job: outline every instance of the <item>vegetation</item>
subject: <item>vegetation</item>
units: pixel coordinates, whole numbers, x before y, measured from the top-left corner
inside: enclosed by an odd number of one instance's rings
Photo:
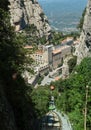
[[[36,109],[36,113],[38,116],[39,117],[43,116],[47,111],[48,113],[48,103],[50,92],[49,93],[49,89],[46,85],[45,87],[40,86],[40,87],[37,88],[39,89],[33,89],[32,93],[31,94],[32,99],[34,103]]]
[[[10,18],[8,12],[7,4],[6,0],[1,2],[5,2],[5,5],[1,4],[0,5],[0,75],[0,98],[1,96],[0,104],[1,104],[4,105],[4,103],[6,108],[2,109],[2,106],[0,106],[0,107],[2,110],[0,112],[0,129],[5,130],[10,129],[8,130],[12,129],[12,124],[14,123],[13,120],[11,124],[10,124],[9,120],[7,122],[7,119],[11,119],[12,121],[12,115],[11,117],[10,110],[13,112],[15,123],[15,124],[18,130],[30,130],[30,129],[34,130],[34,123],[33,125],[36,116],[35,113],[35,109],[33,108],[33,104],[31,98],[32,97],[29,97],[27,93],[30,92],[31,94],[31,86],[26,85],[24,80],[21,76],[21,74],[24,70],[27,64],[31,63],[31,59],[27,58],[27,53],[24,49],[24,42],[22,36],[23,35],[18,34],[16,35],[13,28],[10,25]],[[5,102],[2,104],[2,94],[4,99],[6,98],[8,102]],[[10,104],[10,108],[8,111],[8,108],[7,104]],[[5,93],[5,98],[4,95],[2,93]],[[5,113],[4,115],[4,110],[6,110]],[[1,88],[2,85],[2,90]],[[7,12],[6,10],[7,8]]]
[[[52,96],[53,94],[55,98],[55,103],[58,110],[65,112],[69,117],[71,122],[73,125],[73,129],[76,130],[83,130],[84,128],[84,118],[86,98],[86,94],[87,90],[86,88],[87,84],[89,86],[88,89],[87,107],[87,129],[90,129],[91,127],[91,104],[90,106],[91,102],[91,58],[86,58],[81,62],[80,66],[79,64],[76,68],[75,67],[72,73],[68,79],[62,80],[61,79],[55,82],[50,83],[54,86],[55,86],[55,90],[52,92]],[[43,115],[48,109],[48,101],[49,103],[48,97],[50,97],[51,93],[49,89],[50,89],[49,86],[38,87],[36,90],[33,90],[32,97],[33,100],[37,109],[38,109],[38,114]]]
[[[87,84],[89,86],[88,89],[89,93],[88,91],[87,106],[87,128],[90,129],[91,125],[91,119],[89,118],[91,115],[91,110],[90,112],[91,106],[91,79],[90,81],[91,75],[91,65],[90,67],[91,62],[91,58],[85,58],[81,63],[80,65],[75,68],[73,72],[68,79],[58,81],[52,84],[55,85],[57,87],[58,87],[60,94],[61,95],[57,97],[56,104],[59,110],[63,111],[68,114],[72,123],[74,128],[72,129],[77,130],[83,130],[84,126],[84,118],[86,97],[86,90],[87,92],[86,88]]]
[[[55,45],[61,44],[62,41],[68,37],[73,37],[74,41],[75,40],[80,36],[79,32],[72,32],[69,34],[63,34],[62,32],[58,32],[52,31],[51,34],[51,39],[50,37],[49,42]]]
[[[30,44],[34,43],[38,43],[39,45],[39,41],[33,32],[37,31],[36,30],[35,26],[33,25],[27,28],[26,33],[27,32],[26,36],[27,40],[26,41],[22,34],[21,36],[20,34],[16,35],[13,28],[10,25],[10,18],[8,13],[8,1],[6,0],[1,0],[0,9],[0,62],[0,92],[3,91],[2,93],[4,92],[13,112],[15,120],[16,125],[18,130],[30,130],[30,129],[34,130],[34,124],[35,118],[43,116],[48,110],[49,103],[49,99],[52,94],[55,98],[55,103],[57,107],[60,111],[64,111],[69,117],[73,125],[73,129],[76,130],[83,130],[84,125],[85,109],[87,107],[87,116],[86,114],[87,122],[87,129],[89,130],[91,127],[91,58],[85,58],[81,63],[81,64],[74,68],[74,67],[76,63],[76,57],[75,57],[68,62],[70,72],[72,72],[68,79],[62,80],[60,79],[59,81],[53,82],[50,84],[55,86],[55,90],[51,92],[50,90],[50,86],[41,86],[35,89],[32,89],[31,86],[26,85],[24,80],[21,76],[21,74],[24,70],[27,64],[32,62],[31,59],[27,58],[27,53],[22,46],[26,45],[24,43]],[[54,33],[53,35],[53,39],[54,41],[51,40],[49,41],[55,43],[53,44],[59,43],[61,39],[66,37],[61,33]],[[5,128],[6,123],[1,117],[3,117],[3,112],[1,107],[0,105],[1,110],[0,113],[0,125],[0,129],[4,129],[7,130],[8,126]],[[88,95],[86,100],[86,98],[87,91],[88,89]],[[87,106],[85,104],[87,99]],[[2,84],[2,88],[1,90],[1,86]],[[88,84],[88,88],[86,87]],[[1,124],[2,122],[3,126]],[[0,102],[1,104],[1,99]]]
[[[51,95],[54,95],[55,98],[57,98],[57,89],[54,91],[50,90],[50,86],[44,85],[46,86],[39,86],[38,88],[34,89],[33,90],[31,94],[32,99],[34,103],[36,110],[37,110],[36,113],[38,116],[39,117],[43,117],[41,116],[45,115],[45,112],[46,114],[49,110],[49,103]]]
[[[42,20],[42,22],[44,22],[44,18],[45,14],[42,12],[40,15],[40,16]]]
[[[72,56],[74,57],[72,58],[68,61],[69,71],[70,74],[76,65],[77,63],[77,57],[76,56]]]
[[[33,48],[37,48],[37,45],[42,44],[42,45],[46,43],[46,36],[41,36],[43,37],[38,36],[39,34],[39,32],[34,24],[30,24],[32,25],[28,25],[25,29],[25,35],[24,33],[25,37],[24,35],[25,41],[25,45],[31,45],[35,47]]]
[[[44,77],[43,76],[39,76],[38,83],[39,84],[41,84],[41,80],[42,81]]]

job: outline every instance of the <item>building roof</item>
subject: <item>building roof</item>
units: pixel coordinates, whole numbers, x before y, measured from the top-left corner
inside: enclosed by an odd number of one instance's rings
[[[73,40],[73,37],[68,37],[62,41],[61,42],[62,44],[66,44],[65,43]]]
[[[49,45],[44,46],[47,48],[53,47],[53,45],[51,44]]]
[[[53,54],[61,53],[61,48],[59,49],[53,50]]]
[[[36,54],[38,54],[42,55],[44,53],[43,50],[38,50],[37,49]]]
[[[33,49],[33,46],[27,45],[23,47],[26,49]]]
[[[59,75],[58,77],[55,77],[55,79],[56,81],[60,79]]]
[[[53,49],[53,54],[61,53],[62,51],[63,50],[67,48],[69,48],[69,46],[65,45],[66,46],[61,46],[61,47],[54,50]]]

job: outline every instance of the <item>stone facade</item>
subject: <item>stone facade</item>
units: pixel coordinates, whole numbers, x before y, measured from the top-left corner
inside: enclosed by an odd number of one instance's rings
[[[54,69],[58,67],[58,65],[62,63],[62,54],[61,49],[57,50],[54,50],[52,54],[53,60],[53,61],[52,65]]]
[[[52,53],[52,58],[53,60],[52,65],[55,70],[60,64],[62,64],[64,58],[69,55],[71,54],[71,46],[66,45],[64,46],[59,47],[61,48],[55,49]]]
[[[33,59],[34,59],[37,64],[48,64],[52,63],[52,51],[53,45],[49,45],[47,46],[41,46],[39,50],[38,50],[33,54],[31,55]]]

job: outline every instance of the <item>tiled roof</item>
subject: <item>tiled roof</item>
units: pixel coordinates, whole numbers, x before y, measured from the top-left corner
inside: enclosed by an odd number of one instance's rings
[[[60,79],[60,77],[55,77],[55,79],[56,81]]]
[[[37,49],[36,54],[43,54],[43,50],[38,50]]]
[[[55,54],[59,53],[63,50],[67,48],[68,48],[70,47],[66,45],[64,46],[63,46],[57,49],[53,50],[53,54]]]
[[[73,40],[73,37],[68,37],[61,42],[63,44],[72,40]]]
[[[61,52],[61,48],[59,49],[53,50],[53,54],[56,54]]]
[[[27,45],[23,48],[28,49],[32,49],[33,47],[34,46]]]

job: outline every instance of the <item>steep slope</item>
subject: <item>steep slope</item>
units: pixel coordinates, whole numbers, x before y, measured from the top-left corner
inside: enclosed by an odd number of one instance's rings
[[[8,101],[7,100],[7,99],[3,90],[3,86],[0,81],[0,129],[3,130],[17,130],[14,117],[14,114],[10,105]]]
[[[77,56],[78,57],[77,61],[78,65],[84,57],[91,56],[91,0],[88,0],[88,3],[86,9],[86,14],[85,15],[83,27],[80,38],[80,43],[78,47],[76,49],[76,53],[75,53]]]
[[[15,25],[15,30],[18,31],[19,31],[25,28],[28,24],[30,25],[34,24],[37,28],[37,29],[39,32],[39,34],[36,34],[42,37],[43,35],[47,35],[47,37],[50,33],[51,28],[50,28],[47,18],[43,12],[42,8],[40,6],[36,0],[9,0],[10,4],[9,6],[10,10],[11,18],[11,23],[14,27]]]
[[[8,13],[7,4],[7,0],[6,0],[4,6],[0,4],[0,130],[34,130],[34,121],[36,118],[35,110],[30,96],[28,96],[28,92],[30,92],[31,88],[31,86],[27,86],[25,83],[24,79],[22,79],[21,74],[22,67],[25,63],[23,59],[26,54],[22,49],[24,49],[22,45],[23,44],[21,40],[21,43],[19,38],[14,31],[10,25],[10,21],[7,11]],[[19,64],[22,64],[22,66],[21,65]],[[16,38],[18,37],[18,39]]]

